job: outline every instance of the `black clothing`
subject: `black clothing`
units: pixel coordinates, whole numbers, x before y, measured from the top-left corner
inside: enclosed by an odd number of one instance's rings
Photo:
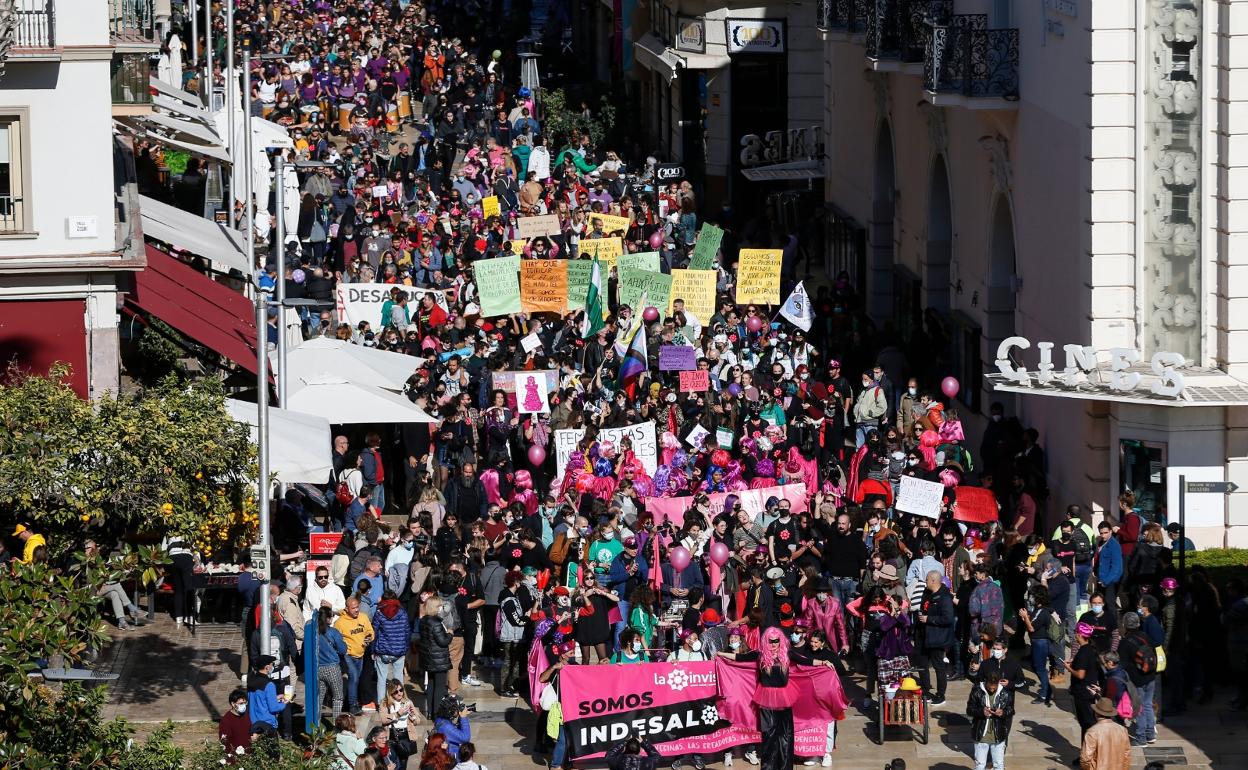
[[[420,640],[419,645],[421,657],[421,664],[426,672],[445,672],[450,670],[451,666],[449,647],[452,637],[446,630],[440,617],[430,615],[422,618],[419,623],[420,631]]]
[[[859,533],[852,531],[845,535],[841,535],[834,526],[821,521],[816,523],[816,527],[822,530],[824,541],[822,552],[822,570],[824,574],[834,577],[859,579],[869,556],[864,540]]]

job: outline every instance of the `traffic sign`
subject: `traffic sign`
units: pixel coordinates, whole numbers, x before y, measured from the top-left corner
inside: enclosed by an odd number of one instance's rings
[[[1187,481],[1185,491],[1189,493],[1201,493],[1228,494],[1236,491],[1238,487],[1234,482],[1224,481]]]

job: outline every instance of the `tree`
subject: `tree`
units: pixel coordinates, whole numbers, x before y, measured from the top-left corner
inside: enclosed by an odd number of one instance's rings
[[[186,384],[171,376],[135,395],[106,396],[89,403],[79,399],[66,382],[66,369],[56,369],[47,377],[25,375],[12,370],[0,388],[0,523],[25,522],[45,535],[54,561],[77,548],[85,537],[94,537],[106,549],[127,536],[151,540],[171,535],[189,539],[208,558],[225,548],[242,546],[254,540],[258,515],[253,491],[258,471],[255,449],[246,426],[234,421],[225,409],[223,388],[210,378]]]
[[[599,97],[599,109],[586,117],[578,107],[569,105],[567,94],[560,88],[549,91],[543,91],[541,101],[544,117],[544,131],[555,144],[550,145],[552,153],[567,143],[574,129],[588,134],[592,143],[598,145],[603,142],[616,122],[616,109],[606,95]]]

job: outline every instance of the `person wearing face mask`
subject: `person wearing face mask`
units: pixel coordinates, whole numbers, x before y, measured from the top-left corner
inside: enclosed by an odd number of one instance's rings
[[[609,663],[619,663],[630,664],[651,662],[640,634],[636,629],[627,628],[620,636],[619,648],[609,659]]]
[[[504,662],[500,675],[499,696],[506,698],[520,697],[516,689],[526,665],[526,653],[523,643],[529,624],[528,611],[532,606],[532,602],[526,602],[527,595],[526,586],[530,578],[517,571],[510,571],[504,578],[498,611],[500,616],[499,629],[499,641],[502,646]],[[533,575],[533,588],[536,589],[536,581]]]
[[[233,757],[248,753],[251,748],[251,721],[247,714],[248,704],[248,695],[246,689],[236,688],[229,695],[230,708],[219,720],[218,735],[226,757]]]
[[[998,638],[992,642],[988,660],[982,664],[978,661],[973,662],[970,668],[971,675],[970,680],[973,686],[984,680],[984,676],[995,669],[998,673],[1002,685],[1009,687],[1014,690],[1022,689],[1027,683],[1021,664],[1007,656],[1008,639]]]
[[[907,387],[900,396],[895,423],[901,436],[909,436],[913,435],[915,423],[920,412],[918,382],[916,378],[910,377],[907,383]]]
[[[865,370],[862,375],[862,388],[853,405],[853,415],[857,425],[855,447],[862,447],[867,438],[867,432],[878,428],[888,412],[888,405],[884,389],[874,379],[873,373],[869,370]]]
[[[1117,647],[1118,625],[1118,617],[1116,611],[1107,601],[1107,597],[1102,592],[1095,592],[1089,596],[1089,609],[1079,616],[1077,623],[1087,626],[1093,630],[1090,636],[1092,644],[1099,653],[1106,652]]]
[[[781,507],[778,511],[779,517],[768,525],[766,531],[766,536],[769,556],[774,563],[783,555],[787,560],[797,548],[800,541],[800,530],[796,521],[793,517],[790,509]]]
[[[814,581],[808,581],[803,588],[802,618],[808,626],[822,633],[824,639],[831,647],[833,653],[849,654],[849,639],[845,623],[843,605],[834,594],[832,581],[824,577]],[[857,537],[849,536],[852,540],[857,541]]]
[[[702,661],[706,660],[698,633],[693,630],[684,630],[679,634],[680,645],[673,654],[672,659],[678,662],[689,661]]]

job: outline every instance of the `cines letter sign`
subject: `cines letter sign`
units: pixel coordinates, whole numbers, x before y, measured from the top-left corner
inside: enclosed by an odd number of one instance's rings
[[[1040,342],[1035,344],[1039,352],[1039,366],[1034,375],[1037,384],[1044,386],[1052,384],[1074,389],[1081,384],[1080,378],[1101,370],[1096,351],[1093,347],[1070,344],[1064,345],[1065,367],[1060,373],[1055,372],[1052,357],[1054,342]],[[1184,356],[1173,352],[1156,352],[1150,359],[1151,370],[1156,379],[1149,389],[1156,396],[1180,398],[1184,390],[1184,378],[1177,370],[1187,365]],[[1108,388],[1117,392],[1131,392],[1140,386],[1142,375],[1129,369],[1143,360],[1140,350],[1126,348],[1112,348],[1108,351],[1110,374]],[[1022,368],[1016,367],[1009,359],[1010,351],[1015,348],[1022,350],[1031,348],[1031,341],[1019,336],[1003,339],[998,348],[996,366],[1006,379],[1021,386],[1030,386],[1033,374]]]

